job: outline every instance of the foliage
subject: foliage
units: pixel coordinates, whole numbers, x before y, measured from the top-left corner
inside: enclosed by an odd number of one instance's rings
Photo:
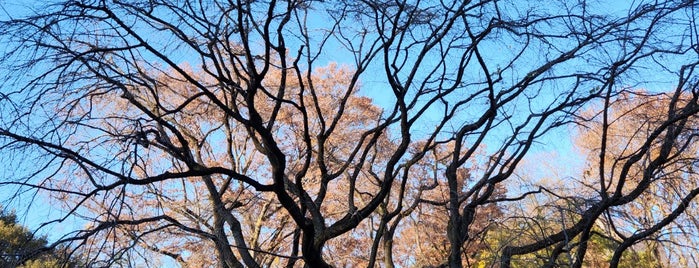
[[[7,167],[0,177],[0,190],[13,193],[5,201],[37,195],[63,214],[45,219],[41,228],[63,227],[75,221],[55,244],[81,254],[87,266],[101,266],[277,267],[384,266],[465,267],[591,266],[606,263],[613,267],[654,259],[663,265],[687,264],[666,262],[673,255],[688,260],[697,240],[694,199],[699,193],[696,177],[696,117],[699,112],[699,52],[695,1],[637,1],[613,5],[596,1],[359,1],[184,1],[164,0],[102,1],[58,1],[33,10],[2,3],[2,10],[19,10],[0,17],[0,121],[0,160]],[[527,166],[549,164],[560,169],[572,164],[535,157],[562,132],[574,132],[586,165],[563,177],[526,171]]]
[[[15,214],[5,212],[3,209],[0,213],[0,267],[20,267],[24,268],[41,267],[51,268],[54,267],[72,267],[75,263],[63,261],[66,259],[60,255],[60,251],[55,251],[48,248],[46,239],[35,237],[34,233],[18,223]]]

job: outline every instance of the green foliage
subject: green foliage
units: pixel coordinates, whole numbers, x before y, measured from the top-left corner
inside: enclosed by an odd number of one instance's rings
[[[0,267],[44,268],[61,267],[68,267],[75,266],[57,256],[57,251],[53,250],[41,250],[46,247],[47,243],[46,239],[42,237],[35,237],[33,233],[27,228],[17,223],[16,216],[12,213],[7,213],[3,210],[0,210]]]
[[[43,259],[38,259],[30,260],[26,261],[23,265],[19,266],[19,268],[56,268],[63,267],[60,261],[54,258],[45,258]]]
[[[473,267],[498,267],[500,250],[509,243],[524,243],[529,242],[527,230],[536,229],[529,225],[523,224],[519,230],[514,226],[503,226],[492,229],[484,241],[487,245],[473,255]],[[587,244],[586,256],[583,262],[583,267],[607,267],[619,243],[602,235],[603,231],[596,225],[593,229],[593,234]],[[624,252],[619,264],[619,268],[648,268],[663,267],[658,255],[659,245],[656,241],[646,241],[633,246]],[[549,265],[550,253],[554,251],[555,245],[539,252],[514,256],[510,265],[514,268],[531,268]],[[569,267],[573,264],[577,247],[573,246],[570,252],[563,251],[556,259],[554,267]],[[548,220],[540,215],[536,215],[529,220],[536,219],[537,223],[542,225],[541,229],[553,230],[556,222]],[[572,246],[579,242],[577,238],[570,242]]]

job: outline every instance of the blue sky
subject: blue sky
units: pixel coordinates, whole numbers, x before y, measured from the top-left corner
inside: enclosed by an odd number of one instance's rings
[[[584,158],[580,156],[570,140],[575,135],[573,127],[561,127],[542,138],[530,152],[530,164],[525,167],[533,177],[568,177],[578,175],[584,163]],[[29,207],[32,211],[23,218],[25,224],[35,230],[44,219],[58,217],[63,212],[49,205],[42,195],[33,197],[29,196],[13,199],[11,203],[1,202],[9,207],[16,209],[21,217]],[[362,88],[360,93],[372,98],[377,105],[389,110],[393,102],[390,91],[383,76],[379,75],[375,78],[372,74],[383,74],[383,67],[375,64],[370,66],[361,80]],[[626,85],[632,87],[641,87],[653,91],[671,89],[673,81],[667,72],[660,72],[650,69],[639,69],[637,73],[638,80],[629,79]],[[36,4],[45,2],[33,1],[26,1],[20,2],[4,0],[0,0],[0,20],[4,20],[11,16],[18,16]],[[494,63],[490,67],[497,68],[498,63],[512,55],[512,51],[506,51],[509,44],[505,43],[499,46],[493,41],[490,47],[483,47],[484,52],[489,55],[495,55],[490,59]],[[81,227],[82,222],[71,218],[66,223],[57,225],[39,231],[39,233],[48,235],[50,239],[55,239],[61,234],[75,227]],[[331,62],[337,62],[341,64],[354,65],[350,54],[338,53],[323,53],[317,62],[317,66],[323,66]],[[625,4],[635,2],[615,1],[601,2],[597,5],[605,5],[605,12],[624,14],[628,8]],[[33,167],[32,163],[7,163],[4,167],[12,167],[12,170],[6,168],[0,174],[4,178],[12,177],[16,171],[28,171]],[[427,133],[435,120],[440,118],[436,108],[431,114],[427,115],[422,125],[414,130],[419,133],[424,128]],[[313,27],[321,28],[326,25],[326,17],[310,17],[309,24]],[[327,51],[341,51],[345,48],[333,38],[326,46]],[[535,161],[540,160],[551,161],[558,168],[555,173],[546,165],[536,165]],[[509,73],[514,81],[524,74],[516,72],[521,69],[517,68]],[[188,59],[183,52],[181,62],[197,62],[196,58]],[[672,59],[658,59],[674,65],[683,63]],[[15,189],[2,187],[0,193],[11,194]],[[583,61],[563,67],[571,69],[581,66]],[[290,42],[288,51],[296,51],[299,47]],[[537,61],[534,54],[522,62]],[[477,73],[468,74],[476,79],[481,75]],[[504,128],[500,135],[505,136],[508,134]],[[675,29],[668,29],[669,35]]]

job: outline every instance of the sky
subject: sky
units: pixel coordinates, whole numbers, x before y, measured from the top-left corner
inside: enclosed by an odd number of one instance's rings
[[[572,142],[571,137],[575,135],[575,130],[571,127],[562,127],[548,134],[540,140],[530,153],[529,162],[525,163],[525,170],[536,177],[559,177],[564,178],[573,177],[579,174],[584,165],[584,161]],[[12,203],[6,204],[15,209],[21,217],[29,207],[32,211],[23,218],[24,223],[32,229],[38,228],[38,224],[44,219],[58,216],[61,211],[47,204],[42,196],[38,196],[34,198],[24,198],[14,199]],[[371,74],[384,72],[380,66],[371,65],[361,81],[362,87],[361,93],[373,99],[376,104],[389,110],[394,100],[386,92],[387,88],[384,79],[372,79]],[[630,86],[647,88],[651,90],[664,90],[672,85],[666,80],[665,74],[650,70],[639,70],[639,76],[645,80],[637,83],[630,81]],[[0,0],[0,20],[18,16],[42,1],[16,1]],[[327,53],[321,55],[317,65],[322,66],[330,62],[353,65],[353,59],[346,54],[338,53]],[[48,235],[50,239],[56,239],[57,235],[69,230],[73,226],[78,226],[82,224],[80,220],[70,219],[67,225],[60,225],[39,231],[44,235]],[[613,4],[599,2],[600,5],[606,5],[606,12],[621,13],[628,9],[625,5],[628,1],[612,1]],[[329,51],[339,51],[345,49],[341,44],[332,39],[326,46]],[[327,18],[321,17],[309,17],[309,24],[323,27]],[[549,163],[556,168],[545,165],[536,164],[536,160],[548,160],[554,158],[557,163]],[[0,176],[11,177],[14,171],[10,170],[0,171]],[[20,164],[9,165],[16,167],[31,168],[31,162],[24,165]],[[196,62],[196,59],[188,59],[184,55],[181,62]],[[12,190],[2,187],[0,193],[9,194]],[[493,49],[489,55],[498,55],[497,50]],[[294,43],[290,43],[291,51],[295,51]],[[428,117],[439,118],[436,114]],[[429,126],[429,119],[424,123]],[[554,164],[567,163],[564,165],[554,165]]]
[[[549,155],[553,154],[565,159],[566,162],[577,163],[568,167],[579,167],[582,163],[573,145],[570,141],[570,134],[572,130],[568,128],[562,128],[553,132],[542,139],[532,151],[532,156],[539,154],[544,155]],[[364,75],[361,80],[362,88],[360,93],[372,98],[376,104],[387,109],[391,107],[393,100],[390,94],[386,94],[387,87],[383,79],[373,80],[371,75]],[[29,0],[15,1],[0,0],[0,20],[4,20],[10,17],[18,17],[46,2]],[[341,64],[353,65],[353,59],[348,54],[336,53],[326,53],[320,55],[317,65],[321,66],[331,62],[337,62]],[[620,1],[613,1],[613,4],[605,3],[600,3],[606,5],[606,11],[613,13],[624,12],[629,8],[624,4],[630,2]],[[312,16],[308,18],[311,28],[316,27],[321,28],[327,26],[328,17]],[[345,48],[332,37],[325,47],[330,51],[340,51]],[[372,64],[366,72],[370,74],[383,72],[382,66]],[[182,62],[196,62],[197,59],[190,59],[182,58]],[[32,227],[35,227],[35,221],[31,220],[26,223]],[[290,43],[290,51],[295,51],[294,43]],[[574,173],[578,171],[577,168],[573,168],[570,172]],[[493,55],[497,55],[496,51],[486,54]],[[27,207],[23,204],[16,207],[21,208]],[[41,206],[45,210],[49,210],[48,207]],[[440,115],[435,115],[434,118],[438,119]],[[420,132],[419,127],[414,131]],[[21,203],[30,201],[17,201]],[[425,121],[428,125],[430,120]],[[32,198],[31,201],[37,201]],[[432,117],[428,115],[427,118]],[[542,170],[540,172],[546,172]]]

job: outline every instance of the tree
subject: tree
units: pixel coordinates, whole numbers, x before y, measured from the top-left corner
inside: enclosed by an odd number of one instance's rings
[[[395,261],[393,256],[428,243],[441,245],[443,251],[420,251],[423,256],[400,264],[451,267],[470,265],[486,250],[505,268],[518,256],[537,254],[556,261],[565,248],[575,256],[573,264],[581,267],[586,255],[587,243],[599,218],[653,190],[647,184],[694,139],[689,122],[697,112],[697,49],[693,1],[640,2],[618,8],[583,0],[541,4],[517,1],[189,1],[151,0],[147,1],[58,1],[24,15],[6,14],[0,23],[0,39],[7,48],[0,57],[4,76],[0,98],[0,154],[13,172],[3,177],[0,186],[17,191],[15,195],[40,194],[65,213],[58,218],[46,220],[44,228],[74,219],[84,224],[55,242],[78,250],[87,257],[87,265],[156,265],[164,257],[183,265],[224,267],[374,265],[381,260],[389,268]],[[620,156],[621,172],[610,174],[618,191],[606,192],[610,180],[601,175],[599,196],[565,194],[543,187],[513,189],[521,162],[551,133],[580,122],[596,101],[604,102],[599,111],[603,118],[615,108],[608,104],[632,83],[645,83],[650,72],[661,82],[672,81],[676,96],[693,96],[684,101],[671,101],[670,108],[657,116],[658,123],[633,154]],[[552,232],[490,248],[488,241],[512,221],[536,219],[531,215],[508,214],[525,199],[554,197],[553,206],[575,206],[575,214],[553,222]],[[623,237],[610,260],[667,225],[664,220],[641,233]],[[690,190],[671,215],[681,215],[695,194]],[[431,225],[440,233],[416,242],[416,236]],[[644,174],[632,185],[625,186],[632,167]],[[604,156],[590,161],[603,167],[608,157]],[[606,146],[608,131],[600,133],[602,149]],[[635,167],[647,155],[648,165]],[[540,255],[552,246],[560,250]],[[657,155],[648,154],[658,144]]]
[[[66,261],[68,259],[61,250],[53,250],[47,247],[47,242],[45,238],[35,237],[35,235],[25,227],[18,223],[15,214],[6,212],[0,209],[0,266],[5,267],[22,267],[26,268],[35,267],[72,267],[77,263],[70,261]]]
[[[697,194],[693,194],[699,187],[694,179],[697,148],[695,144],[696,123],[693,115],[673,129],[678,137],[673,144],[668,144],[666,136],[674,134],[670,131],[660,132],[656,131],[665,123],[667,110],[691,107],[694,96],[680,92],[660,93],[654,94],[641,90],[630,92],[624,92],[608,104],[609,108],[605,115],[593,114],[587,116],[583,126],[588,126],[580,137],[580,146],[588,152],[588,157],[599,157],[602,149],[599,137],[605,137],[604,155],[604,165],[591,166],[586,172],[585,184],[590,186],[600,194],[615,188],[625,194],[640,192],[639,197],[608,212],[611,216],[600,219],[600,224],[604,229],[602,239],[608,239],[610,243],[619,244],[625,243],[629,249],[640,248],[650,261],[643,262],[653,266],[688,266],[686,250],[694,248],[693,243],[685,242],[694,240],[699,233],[693,219],[697,212],[687,203]],[[644,173],[664,154],[669,154],[668,159],[662,162],[649,180]],[[636,163],[629,165],[622,161],[637,153],[644,146],[649,147]],[[613,262],[619,262],[625,253],[624,248],[613,247]],[[624,169],[624,165],[628,165],[627,177],[615,178],[615,174]],[[604,188],[600,189],[596,180],[603,180],[607,182]],[[602,117],[606,117],[607,123],[602,123]],[[660,136],[653,141],[651,135]],[[642,192],[638,188],[648,188]],[[657,229],[656,233],[647,231]]]

